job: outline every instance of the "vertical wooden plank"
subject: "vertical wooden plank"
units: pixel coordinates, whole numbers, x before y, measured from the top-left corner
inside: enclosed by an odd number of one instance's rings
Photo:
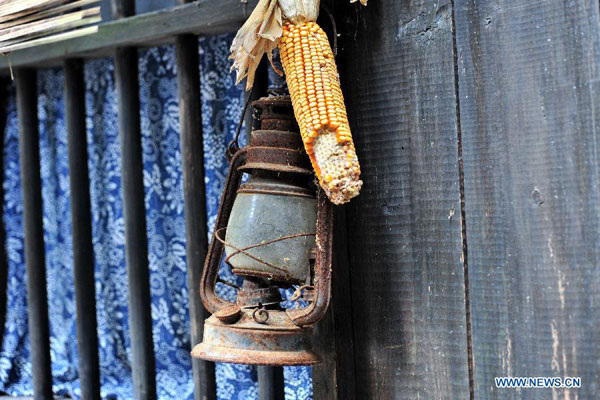
[[[138,56],[136,48],[129,47],[115,49],[115,79],[117,89],[121,155],[121,165],[123,196],[123,210],[125,223],[126,245],[126,257],[128,281],[128,305],[132,352],[132,367],[135,399],[140,400],[151,400],[156,399],[155,359],[153,346],[150,290],[147,239],[146,216],[144,199],[143,166],[141,143],[140,112],[138,72]],[[134,0],[112,0],[114,19],[134,15]]]
[[[352,200],[347,208],[348,240],[353,318],[356,397],[379,399],[418,398],[469,398],[469,389],[464,271],[462,256],[462,237],[453,40],[452,29],[452,2],[434,0],[411,1],[379,0],[362,9],[344,6],[346,26],[341,27],[343,33],[341,75],[352,128],[363,173],[364,186],[360,196]]]
[[[198,38],[193,35],[182,35],[176,38],[176,49],[180,128],[180,142],[183,166],[187,264],[191,327],[191,341],[193,346],[202,341],[204,321],[209,316],[202,304],[199,291],[203,266],[207,251],[208,239],[205,188],[204,155],[202,128],[198,48]],[[203,360],[192,359],[195,400],[216,399],[216,388],[214,364]]]
[[[599,145],[600,42],[598,1],[456,0],[456,28],[464,165],[464,175],[474,368],[476,398],[596,398],[600,389],[600,343],[598,339],[600,287],[600,209],[598,149]],[[581,376],[582,388],[569,390],[533,389],[512,390],[495,388],[495,376]]]
[[[333,306],[330,302],[330,306],[324,317],[313,328],[313,349],[319,356],[322,362],[311,367],[312,373],[313,398],[321,400],[337,400],[341,397],[338,394],[338,387],[336,377],[336,360],[337,356],[335,342],[335,326],[333,320]],[[354,399],[354,391],[351,391],[348,400]],[[332,263],[332,270],[335,271],[335,264]],[[352,359],[351,366],[354,369],[354,363]],[[332,295],[331,303],[334,301],[334,296]]]
[[[28,322],[31,350],[33,383],[35,399],[44,400],[53,398],[49,334],[49,322],[48,317],[44,235],[40,169],[38,112],[37,105],[37,75],[34,69],[19,69],[15,71],[17,90],[17,106],[19,122],[19,146],[22,184],[23,192],[23,203],[25,259],[27,279]]]
[[[323,363],[313,366],[312,370],[313,388],[313,395],[315,399],[337,400],[338,399],[351,400],[356,399],[354,353],[354,338],[352,314],[350,270],[348,257],[346,211],[344,207],[337,207],[334,211],[334,235],[332,269],[332,296],[329,310],[325,318],[315,326],[315,343],[316,349],[323,359]]]
[[[339,208],[334,211],[334,244],[333,265],[335,269],[332,273],[332,301],[331,305],[333,314],[335,353],[335,378],[338,399],[352,400],[356,398],[355,357],[355,348],[360,344],[354,343],[354,322],[352,318],[352,292],[348,244],[347,219],[345,208]]]
[[[100,399],[100,380],[96,312],[95,283],[94,273],[95,267],[92,238],[91,207],[89,188],[87,140],[86,132],[85,89],[82,59],[65,60],[64,68],[65,84],[64,88],[70,184],[72,223],[73,257],[77,325],[79,373],[81,394],[84,399]]]

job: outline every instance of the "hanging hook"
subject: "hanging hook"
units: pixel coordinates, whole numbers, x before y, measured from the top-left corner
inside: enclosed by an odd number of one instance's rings
[[[234,139],[229,143],[226,153],[226,156],[229,162],[240,148],[239,143],[239,139],[243,125],[244,120],[250,103],[253,96],[254,86],[250,91],[250,92],[244,106],[236,132]]]

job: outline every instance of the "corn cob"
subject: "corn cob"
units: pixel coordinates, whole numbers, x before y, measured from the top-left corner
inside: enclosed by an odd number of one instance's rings
[[[326,34],[316,22],[303,22],[295,24],[288,21],[283,25],[283,32],[279,44],[280,53],[296,118],[298,122],[305,147],[321,186],[334,204],[342,204],[357,196],[362,185],[360,178],[360,168],[350,130],[334,56]]]

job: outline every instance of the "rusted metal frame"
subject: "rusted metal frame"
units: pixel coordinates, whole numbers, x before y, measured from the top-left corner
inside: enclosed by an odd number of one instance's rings
[[[315,295],[314,300],[306,308],[296,309],[288,309],[286,312],[293,322],[299,326],[312,325],[322,319],[326,312],[329,305],[331,294],[331,267],[332,263],[333,221],[333,206],[322,189],[319,186],[317,198],[318,203],[317,208],[316,235],[316,253],[314,277],[314,291]]]
[[[333,207],[322,191],[318,191],[317,237],[315,254],[316,258],[314,288],[307,297],[314,301],[307,308],[299,310],[263,310],[264,317],[271,316],[278,320],[272,325],[279,327],[275,330],[260,327],[261,321],[256,315],[260,307],[249,314],[248,310],[242,312],[240,303],[233,305],[217,297],[214,293],[218,270],[215,266],[219,264],[226,244],[218,235],[225,230],[235,198],[241,187],[248,184],[240,185],[241,171],[250,171],[254,174],[282,174],[294,180],[293,176],[305,176],[311,172],[301,161],[294,163],[289,161],[294,159],[288,150],[295,148],[288,140],[286,133],[293,132],[291,117],[288,129],[281,131],[256,131],[253,135],[250,145],[241,150],[234,156],[217,218],[217,224],[204,271],[203,287],[201,293],[207,308],[211,307],[216,311],[207,323],[205,332],[209,345],[205,343],[195,349],[193,355],[213,360],[241,362],[263,365],[275,363],[282,365],[303,365],[315,363],[319,360],[312,354],[300,351],[292,351],[293,346],[303,346],[302,341],[306,339],[311,326],[324,316],[329,300],[331,279],[332,227]],[[270,125],[269,113],[279,99],[269,101],[261,100],[262,110],[266,119],[260,126]],[[280,195],[277,189],[269,188],[269,193]],[[253,319],[258,326],[247,325]],[[257,272],[253,270],[250,276],[257,276]],[[245,188],[251,192],[258,188]],[[235,271],[239,275],[246,275],[241,271]],[[249,166],[260,166],[255,170]],[[261,151],[269,147],[271,151]],[[243,153],[243,159],[237,158]],[[278,344],[270,344],[271,340]],[[260,339],[260,344],[254,342]]]
[[[276,320],[275,325],[284,325],[285,329],[259,329],[251,327],[261,325],[253,321],[248,322],[254,311],[245,311],[244,316],[247,320],[243,327],[238,327],[226,325],[215,320],[214,315],[206,324],[205,339],[213,345],[202,356],[221,362],[229,362],[262,366],[284,365],[291,366],[299,366],[312,365],[319,361],[312,352],[306,350],[310,345],[312,330],[308,328],[299,328],[292,324],[283,312],[269,312],[269,321]],[[193,353],[194,356],[199,356],[199,352]]]
[[[43,208],[41,188],[38,119],[37,110],[37,75],[35,69],[19,69],[15,71],[17,90],[17,104],[19,123],[19,145],[22,187],[23,191],[23,210],[25,241],[25,260],[27,277],[28,321],[30,339],[34,393],[36,399],[45,400],[53,398],[49,334],[49,326],[47,302],[47,290],[43,220]]]
[[[222,308],[234,304],[223,299],[216,294],[215,287],[218,277],[218,269],[209,267],[212,265],[216,265],[220,262],[224,249],[224,244],[215,238],[216,233],[220,230],[226,229],[233,205],[242,176],[240,168],[245,162],[246,158],[246,150],[245,148],[238,151],[233,157],[230,162],[230,166],[220,204],[212,239],[208,249],[208,255],[204,265],[200,290],[200,294],[205,308],[212,314]]]
[[[238,151],[231,160],[231,166],[228,174],[224,192],[217,217],[217,222],[209,248],[206,262],[204,267],[201,294],[205,307],[212,313],[232,303],[226,301],[217,296],[214,290],[218,277],[218,271],[210,265],[217,265],[221,258],[225,245],[224,241],[218,239],[218,233],[226,229],[229,217],[240,183],[243,171],[248,169],[245,161],[251,158],[255,165],[268,165],[280,172],[296,172],[297,165],[279,164],[289,156],[288,151],[278,155],[277,150],[284,150],[276,148],[271,151],[254,154],[254,146],[249,146]],[[298,326],[312,325],[323,317],[330,301],[331,281],[333,206],[323,191],[318,188],[318,211],[316,225],[316,254],[314,278],[315,300],[308,307],[300,309],[291,309],[286,311],[288,315],[294,322]],[[278,102],[275,98],[271,103]]]
[[[271,126],[270,114],[277,114],[274,109],[286,104],[291,112],[290,98],[262,99],[255,107],[262,111],[261,130],[254,131],[249,145],[235,154],[226,184],[226,189],[221,203],[216,226],[205,268],[201,293],[204,301],[210,308],[210,293],[215,300],[223,302],[212,306],[218,310],[205,322],[204,341],[193,349],[192,356],[222,362],[247,363],[257,365],[311,365],[319,362],[320,358],[311,350],[312,325],[299,325],[290,318],[286,310],[279,308],[279,302],[272,303],[271,289],[277,289],[269,284],[269,279],[278,280],[273,273],[267,273],[266,280],[256,278],[263,272],[234,270],[235,275],[246,276],[240,292],[251,291],[240,297],[235,305],[215,297],[214,288],[217,281],[218,267],[226,244],[218,239],[218,233],[225,229],[238,192],[241,172],[249,170],[247,161],[252,158],[252,163],[263,167],[249,171],[253,176],[248,185],[259,177],[278,176],[281,180],[280,185],[266,185],[264,189],[275,195],[280,195],[279,190],[287,194],[288,188],[298,186],[299,193],[310,192],[314,200],[314,192],[307,185],[309,170],[302,167],[307,161],[288,164],[289,158],[283,157],[276,151],[253,154],[254,150],[268,147],[278,149],[302,149],[302,142],[292,127],[293,117],[287,118],[287,129],[264,131],[263,126]],[[308,312],[309,318],[316,312],[320,312],[326,301],[317,301],[317,307]],[[327,269],[316,267],[320,282],[330,281],[321,278]],[[332,228],[332,224],[320,223],[321,229]],[[282,277],[282,281],[290,283],[290,279]],[[251,299],[251,304],[244,303],[244,299]],[[241,153],[244,157],[243,161],[238,159]],[[315,299],[316,294],[305,298]],[[264,390],[268,395],[275,391]],[[332,247],[323,245],[326,251]],[[252,186],[247,191],[254,193]],[[276,369],[281,378],[281,369]],[[272,370],[265,377],[270,378]],[[300,283],[306,285],[306,279]],[[328,288],[326,284],[319,288]],[[328,235],[321,235],[325,240]],[[279,388],[283,387],[282,379]],[[318,259],[325,260],[326,256]],[[268,320],[268,325],[263,324]]]
[[[305,174],[308,170],[310,174],[309,166],[305,165],[301,167],[295,167],[299,164],[302,165],[302,162],[307,156],[300,151],[289,149],[284,149],[269,147],[263,147],[253,146],[252,152],[248,154],[248,160],[244,168],[245,170],[258,169],[274,166],[282,172],[293,173],[298,173]]]

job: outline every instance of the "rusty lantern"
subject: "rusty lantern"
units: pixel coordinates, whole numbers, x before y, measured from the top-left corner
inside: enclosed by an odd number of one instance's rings
[[[312,350],[312,326],[324,316],[330,299],[332,232],[332,205],[321,190],[311,183],[313,174],[299,134],[289,97],[269,97],[253,102],[254,115],[260,122],[260,129],[253,131],[249,145],[237,151],[233,156],[203,272],[200,290],[203,303],[212,316],[205,321],[203,342],[193,348],[193,357],[220,362],[265,365],[310,365],[320,362],[319,358]],[[217,295],[215,289],[223,253],[234,274],[243,278],[243,284],[237,290],[237,303],[228,302]],[[295,287],[291,301],[298,301],[297,308],[283,308],[280,290]],[[249,174],[251,179],[241,184],[243,173]]]

